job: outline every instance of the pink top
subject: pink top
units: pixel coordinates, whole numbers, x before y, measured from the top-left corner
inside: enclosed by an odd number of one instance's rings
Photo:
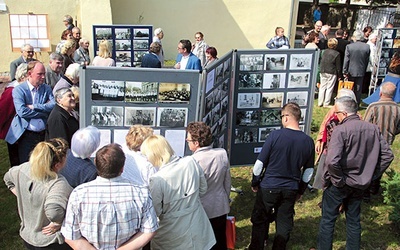
[[[116,65],[114,60],[111,58],[103,58],[99,56],[96,56],[93,60],[92,65],[95,66],[100,66],[109,67],[114,66]]]

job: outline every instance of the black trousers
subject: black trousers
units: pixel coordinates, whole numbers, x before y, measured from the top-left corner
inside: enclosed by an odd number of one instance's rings
[[[24,246],[29,250],[72,250],[72,248],[66,243],[62,244],[54,243],[44,247],[36,247],[24,241]]]
[[[216,240],[216,244],[210,249],[215,250],[226,250],[227,248],[226,235],[226,224],[227,216],[225,213],[224,215],[217,217],[209,219],[214,232],[214,233]]]

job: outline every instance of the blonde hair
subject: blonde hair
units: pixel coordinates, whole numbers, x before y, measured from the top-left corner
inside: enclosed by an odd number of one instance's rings
[[[168,163],[172,155],[174,155],[174,152],[172,148],[168,142],[163,136],[159,135],[153,135],[149,137],[142,143],[141,149],[141,153],[145,156],[146,156],[148,160],[152,165],[156,167],[160,167]]]
[[[99,45],[99,51],[98,56],[102,57],[103,58],[110,58],[111,56],[111,49],[112,51],[111,43],[107,40],[102,40]]]
[[[153,129],[149,127],[144,126],[140,124],[136,124],[136,125],[131,126],[125,138],[126,139],[126,143],[129,149],[133,151],[140,151],[140,147],[145,139],[152,135],[153,135]]]
[[[54,168],[57,163],[62,163],[65,159],[67,153],[68,147],[68,143],[64,139],[60,138],[55,138],[48,141],[39,142],[33,150],[30,156],[29,162],[30,164],[30,172],[32,179],[37,181],[44,182],[52,179],[56,179],[58,175]]]
[[[60,52],[64,55],[67,54],[68,51],[72,48],[76,48],[76,43],[74,39],[68,39],[63,45]]]
[[[75,103],[78,104],[79,102],[79,87],[76,86],[76,85],[72,85],[74,86],[70,87],[70,89],[74,95]]]

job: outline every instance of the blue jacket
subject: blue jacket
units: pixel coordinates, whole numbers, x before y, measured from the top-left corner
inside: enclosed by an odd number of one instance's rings
[[[161,68],[161,63],[159,59],[156,54],[149,52],[144,55],[142,59],[141,67],[148,68]]]
[[[202,70],[201,63],[200,59],[197,57],[192,53],[190,53],[189,57],[188,62],[185,69],[190,69],[197,70],[201,71]],[[178,54],[176,61],[176,63],[180,62],[182,58],[182,54]]]
[[[33,103],[31,92],[28,83],[24,82],[13,89],[12,96],[13,96],[16,113],[5,139],[8,143],[13,144],[18,140],[25,131],[28,126],[31,119],[42,119],[46,125],[47,119],[55,104],[54,98],[51,87],[46,84],[41,84],[38,90],[38,103]],[[31,109],[26,105],[33,105],[35,109]]]

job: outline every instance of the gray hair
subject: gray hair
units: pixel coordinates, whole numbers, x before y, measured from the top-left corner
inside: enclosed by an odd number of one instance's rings
[[[62,87],[64,88],[61,88],[55,91],[54,96],[54,97],[56,101],[57,104],[59,100],[63,98],[63,97],[66,93],[71,92],[72,94],[72,90],[71,89],[67,87]]]
[[[79,79],[80,66],[81,65],[77,63],[73,63],[69,65],[66,70],[64,75],[72,79]]]
[[[381,85],[380,89],[381,93],[386,96],[392,98],[395,94],[396,89],[396,85],[394,83],[390,82],[385,82]]]
[[[65,15],[63,21],[65,21],[69,23],[70,24],[74,23],[73,22],[73,18],[69,15]]]
[[[347,113],[349,115],[356,114],[358,109],[358,105],[356,101],[350,97],[346,96],[342,96],[344,97],[337,98],[335,102],[336,108],[337,106],[338,111],[343,111]]]
[[[81,38],[79,41],[79,45],[81,45],[86,42],[91,42],[86,38]]]
[[[60,53],[54,52],[50,54],[49,59],[51,61],[64,61],[64,58]]]
[[[353,32],[353,36],[356,41],[360,41],[363,36],[363,35],[359,30],[358,32],[357,30]]]
[[[337,99],[338,98],[346,96],[351,98],[356,101],[356,97],[353,91],[349,89],[343,88],[339,90],[337,95]]]
[[[21,51],[25,51],[26,50],[26,46],[27,48],[28,46],[32,48],[33,48],[33,46],[27,43],[25,45],[24,43],[21,47]]]
[[[154,30],[154,35],[156,36],[162,32],[164,31],[160,28],[158,28]]]
[[[75,132],[72,138],[71,143],[71,148],[72,154],[76,157],[78,157],[84,159],[89,158],[95,150],[99,147],[100,143],[100,133],[98,129],[96,127],[92,126],[87,126],[89,127],[82,128]]]
[[[19,82],[23,81],[27,76],[28,70],[28,65],[27,63],[23,63],[21,64],[17,67],[15,75],[15,79]]]

